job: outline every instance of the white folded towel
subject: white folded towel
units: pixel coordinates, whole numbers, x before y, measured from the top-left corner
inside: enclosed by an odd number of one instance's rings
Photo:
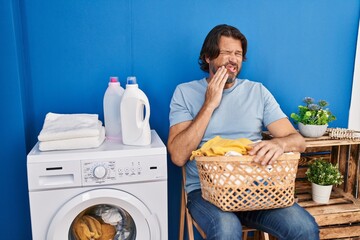
[[[61,140],[77,138],[88,137],[99,137],[100,131],[98,125],[98,114],[58,114],[49,112],[46,116],[43,127],[38,137],[38,141],[46,141]]]
[[[72,150],[77,149],[94,148],[99,147],[103,142],[105,139],[105,129],[104,127],[100,125],[100,132],[99,136],[91,137],[74,138],[70,139],[61,140],[49,141],[39,142],[39,150],[42,151],[63,150]],[[100,124],[102,123],[99,120]]]

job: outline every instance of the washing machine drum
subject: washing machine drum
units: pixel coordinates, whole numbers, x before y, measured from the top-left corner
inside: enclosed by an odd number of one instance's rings
[[[143,239],[156,240],[160,239],[160,228],[156,216],[152,215],[142,201],[127,193],[119,190],[109,189],[98,189],[83,193],[73,198],[61,207],[51,222],[48,230],[47,237],[48,240],[62,240],[66,239],[73,240],[94,239],[105,240],[128,240]]]
[[[104,240],[136,240],[136,226],[134,220],[128,212],[124,209],[116,206],[105,204],[99,204],[86,209],[82,212],[76,217],[71,225],[69,232],[69,240],[97,239]]]

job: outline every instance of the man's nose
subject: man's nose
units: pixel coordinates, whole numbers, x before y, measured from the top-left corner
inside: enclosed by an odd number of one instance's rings
[[[236,64],[238,63],[238,59],[237,58],[234,54],[230,54],[228,57],[228,61],[231,63]]]
[[[232,63],[237,63],[237,58],[234,52],[231,52],[228,56],[229,61],[234,62]]]

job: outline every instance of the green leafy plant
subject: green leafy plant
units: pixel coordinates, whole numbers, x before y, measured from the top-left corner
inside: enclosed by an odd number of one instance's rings
[[[309,167],[305,174],[306,174],[307,178],[310,182],[316,183],[316,184],[325,186],[328,185],[339,185],[343,183],[343,176],[339,170],[337,165],[334,165],[327,161],[320,158],[318,159],[314,159],[309,166]]]
[[[305,103],[304,107],[303,105],[298,106],[299,112],[297,113],[291,113],[290,117],[294,120],[295,123],[301,122],[305,125],[325,125],[332,121],[336,119],[336,117],[331,113],[329,109],[324,108],[328,106],[328,102],[324,101],[326,100],[321,100],[317,102],[319,103],[313,103],[315,102],[313,98],[309,97],[305,97],[303,101]]]

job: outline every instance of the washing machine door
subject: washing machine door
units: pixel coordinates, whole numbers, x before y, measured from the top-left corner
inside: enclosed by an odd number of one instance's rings
[[[46,240],[60,240],[71,239],[69,232],[71,232],[71,226],[73,222],[79,215],[83,211],[94,206],[101,205],[106,205],[125,210],[131,217],[135,225],[136,231],[136,239],[143,240],[157,240],[161,239],[159,222],[142,201],[130,194],[116,189],[97,189],[88,191],[76,196],[67,202],[61,207],[52,220],[49,226]]]

